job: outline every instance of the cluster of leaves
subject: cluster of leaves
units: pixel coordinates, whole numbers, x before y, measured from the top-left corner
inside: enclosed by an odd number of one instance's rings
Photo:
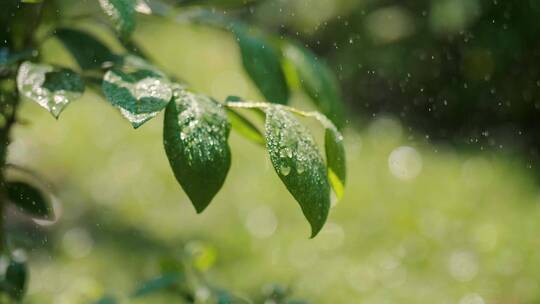
[[[198,212],[202,212],[221,188],[228,172],[231,158],[228,140],[231,127],[258,144],[266,143],[272,163],[280,178],[300,205],[312,229],[312,236],[316,235],[324,225],[330,207],[331,187],[338,198],[342,197],[345,180],[345,156],[339,127],[343,126],[343,114],[337,85],[327,66],[308,50],[291,41],[252,30],[244,24],[208,14],[193,15],[193,20],[219,26],[230,31],[236,36],[245,70],[268,102],[247,102],[235,96],[221,102],[190,89],[186,83],[176,81],[141,55],[134,54],[135,45],[130,36],[135,28],[137,12],[167,17],[174,8],[165,2],[134,0],[98,0],[99,4],[109,19],[115,35],[126,48],[126,53],[120,54],[114,53],[103,43],[91,34],[74,28],[56,28],[53,32],[78,63],[79,71],[43,63],[25,62],[20,65],[17,77],[17,85],[21,95],[36,102],[57,118],[69,103],[82,95],[86,86],[91,87],[101,84],[101,93],[136,129],[165,110],[163,135],[164,147],[175,176]],[[313,117],[320,121],[326,130],[325,139],[326,165],[312,136],[294,115]],[[319,113],[299,111],[288,106],[291,88],[302,89],[329,118]],[[264,132],[234,108],[250,108],[265,117]]]
[[[187,244],[179,254],[163,256],[159,261],[159,275],[144,282],[128,296],[132,300],[150,297],[154,295],[166,295],[176,298],[179,303],[234,303],[238,304],[261,303],[306,304],[306,302],[292,299],[292,291],[288,288],[274,284],[263,287],[262,294],[255,296],[253,300],[247,297],[238,295],[222,288],[213,285],[206,279],[206,274],[212,267],[216,259],[216,252],[214,248],[202,242],[196,241]],[[119,296],[105,295],[95,303],[98,304],[115,304],[122,301],[125,296]]]

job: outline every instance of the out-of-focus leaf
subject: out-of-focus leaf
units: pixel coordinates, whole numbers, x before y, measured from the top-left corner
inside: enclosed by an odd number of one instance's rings
[[[227,141],[230,130],[230,125],[228,121],[226,112],[222,106],[207,96],[192,93],[185,90],[176,90],[172,101],[166,109],[164,123],[164,147],[171,166],[176,178],[192,202],[198,214],[204,210],[223,185],[230,166],[230,151]]]
[[[289,90],[281,64],[281,55],[271,44],[266,42],[262,37],[250,34],[247,30],[241,26],[235,26],[233,30],[240,48],[243,66],[246,71],[267,101],[280,104],[287,104],[289,97]]]
[[[111,20],[114,26],[120,37],[128,38],[134,30],[136,25],[136,0],[99,0],[100,5],[105,13]]]
[[[111,104],[120,109],[123,116],[130,121],[134,128],[137,128],[158,114],[161,110],[165,108],[170,101],[172,96],[172,85],[163,73],[142,59],[132,56],[126,56],[121,64],[110,69],[104,76],[102,87],[103,92],[106,98]]]
[[[284,45],[283,52],[287,60],[295,67],[299,81],[301,86],[307,94],[314,102],[320,111],[328,117],[340,130],[344,124],[344,104],[340,93],[340,89],[337,81],[332,72],[326,64],[308,49],[292,42]]]
[[[103,297],[94,303],[95,304],[114,304],[118,303],[114,297],[110,296],[105,296]]]
[[[267,108],[266,113],[265,133],[271,161],[280,178],[293,196],[299,203],[304,214],[311,226],[313,238],[321,230],[327,218],[330,206],[330,189],[325,165],[314,139],[307,128],[300,124],[294,116],[280,106],[275,105]]]
[[[176,0],[177,4],[182,5],[196,5],[213,7],[230,8],[244,7],[251,4],[264,1],[265,0]]]
[[[53,210],[49,201],[41,191],[33,186],[23,182],[16,181],[14,182],[8,182],[6,185],[7,194],[11,202],[20,210],[34,217],[42,219],[53,219]]]
[[[164,17],[170,16],[174,12],[172,6],[165,2],[157,0],[137,0],[137,3],[135,7],[135,10],[140,13],[149,15],[151,14]]]
[[[144,283],[132,294],[132,298],[137,298],[145,296],[154,293],[160,292],[169,288],[180,282],[183,278],[182,274],[176,273],[172,273],[168,274],[165,274],[159,277],[150,280]]]
[[[254,124],[242,115],[236,111],[232,109],[228,108],[227,110],[228,118],[231,124],[232,128],[245,138],[257,144],[264,145],[265,143],[264,135],[262,133]]]
[[[110,49],[97,39],[88,33],[75,29],[59,28],[55,30],[55,36],[61,41],[64,46],[71,54],[83,70],[98,69],[102,67],[104,63],[115,61],[117,57],[110,50]]]
[[[7,294],[14,300],[19,301],[23,298],[26,290],[28,275],[28,270],[26,264],[26,262],[16,258],[7,256],[8,255],[2,255],[0,258],[0,291]]]
[[[34,101],[47,110],[56,118],[57,118],[66,106],[72,101],[80,97],[84,91],[84,83],[78,74],[71,70],[64,68],[56,68],[52,66],[44,64],[36,64],[29,62],[24,62],[19,69],[17,77],[17,84],[19,92],[24,96]]]

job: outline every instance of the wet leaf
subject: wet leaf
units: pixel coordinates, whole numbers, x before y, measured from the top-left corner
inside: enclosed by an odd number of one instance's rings
[[[280,54],[272,45],[268,43],[262,38],[255,35],[251,35],[248,31],[240,26],[235,26],[233,30],[235,34],[240,48],[243,66],[247,73],[253,81],[267,101],[280,104],[287,104],[289,97],[289,90],[281,64]]]
[[[6,185],[7,194],[10,200],[19,210],[28,214],[36,218],[45,219],[53,219],[53,210],[49,201],[41,191],[35,187],[23,182],[16,181],[14,182],[8,182]]]
[[[176,178],[191,200],[198,214],[204,210],[223,185],[230,166],[230,151],[227,141],[230,130],[230,125],[227,119],[226,112],[222,106],[207,96],[192,93],[185,90],[176,90],[172,101],[166,109],[164,123],[164,146],[171,166]]]
[[[323,226],[327,218],[330,206],[330,189],[325,165],[314,139],[306,127],[300,124],[294,116],[280,106],[273,106],[266,109],[265,133],[271,161],[278,175],[294,198],[298,201],[304,214],[312,228],[312,238],[316,235]]]
[[[55,36],[61,41],[64,46],[71,54],[83,70],[96,69],[100,69],[106,62],[113,62],[116,60],[117,56],[112,53],[108,47],[91,35],[83,31],[73,29],[61,28],[55,29]]]
[[[265,143],[264,135],[261,132],[254,124],[242,115],[236,111],[232,109],[228,108],[227,110],[228,118],[231,124],[232,128],[245,138],[257,144],[264,145]]]
[[[106,98],[111,104],[120,109],[123,116],[130,121],[134,128],[137,128],[158,114],[161,110],[165,108],[170,101],[172,96],[172,85],[162,72],[161,72],[142,59],[132,56],[127,56],[120,65],[114,67],[105,74],[103,79],[102,88],[104,94]]]
[[[140,287],[132,294],[132,298],[137,298],[145,296],[151,294],[163,291],[173,286],[177,283],[183,278],[182,274],[176,273],[171,273],[169,274],[165,274],[159,277],[150,280],[146,282]]]
[[[10,296],[13,300],[19,301],[23,299],[26,289],[27,282],[28,276],[28,270],[25,261],[4,255],[0,256],[0,290]]]
[[[17,84],[19,92],[24,96],[34,101],[47,110],[56,118],[57,118],[66,106],[72,101],[80,97],[84,91],[84,83],[78,74],[71,70],[64,68],[59,68],[44,64],[36,64],[29,62],[24,62],[19,69],[17,77]]]
[[[136,23],[136,0],[99,0],[100,5],[105,13],[111,20],[114,26],[120,37],[127,38],[134,31]]]
[[[297,44],[290,43],[284,46],[284,54],[287,59],[294,67],[301,86],[309,97],[312,99],[320,111],[328,117],[337,127],[341,129],[345,123],[343,102],[338,83],[333,73],[326,64],[308,49]]]

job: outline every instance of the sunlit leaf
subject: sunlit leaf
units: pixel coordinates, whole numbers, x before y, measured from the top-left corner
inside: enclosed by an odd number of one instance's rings
[[[51,219],[53,216],[53,210],[49,201],[41,191],[35,187],[23,182],[15,181],[17,182],[7,182],[6,187],[7,193],[10,200],[19,210],[37,218],[46,219]]]
[[[26,262],[3,254],[0,258],[0,291],[7,294],[13,299],[19,301],[23,298],[26,290],[28,275],[28,270],[26,264]]]
[[[113,23],[116,30],[121,37],[127,38],[134,31],[136,23],[136,0],[98,0],[101,6],[106,15],[110,18]]]
[[[233,30],[235,34],[240,48],[243,66],[247,73],[253,81],[267,101],[280,104],[287,104],[289,97],[289,88],[286,81],[284,73],[281,66],[281,59],[280,54],[272,45],[268,43],[261,37],[251,34],[241,26],[235,26]]]
[[[109,70],[104,76],[102,86],[103,92],[106,98],[111,104],[120,109],[123,116],[130,121],[134,128],[137,128],[158,114],[161,110],[165,108],[170,101],[172,96],[172,85],[163,73],[140,58],[132,56],[126,56],[122,63]]]
[[[202,212],[221,188],[224,182],[230,166],[230,151],[227,141],[230,130],[230,125],[227,119],[226,112],[221,105],[208,97],[183,90],[176,90],[172,101],[166,109],[164,123],[164,147],[170,163],[176,178],[192,202],[197,212]]]
[[[47,110],[56,118],[57,118],[66,106],[72,101],[80,97],[84,91],[84,84],[79,75],[70,69],[62,68],[58,68],[44,64],[36,64],[29,62],[24,62],[19,69],[17,77],[17,84],[19,92],[24,96],[34,101]]]
[[[144,283],[132,294],[132,298],[137,298],[145,296],[151,294],[163,291],[173,286],[177,283],[183,278],[182,274],[176,273],[172,273],[168,274],[165,274],[159,277],[150,280]]]
[[[346,164],[345,151],[343,143],[343,137],[339,131],[335,128],[327,128],[325,131],[325,148],[327,163],[329,180],[338,200],[343,198],[346,179]]]
[[[330,206],[330,191],[325,164],[314,139],[307,128],[300,124],[295,117],[280,106],[271,106],[266,109],[267,116],[265,126],[265,133],[271,161],[280,178],[293,196],[299,203],[305,216],[311,225],[313,238],[323,226],[327,218]]]
[[[345,123],[343,101],[341,97],[339,85],[333,73],[324,62],[308,49],[297,44],[289,43],[284,46],[284,54],[288,61],[294,66],[301,86],[307,94],[315,103],[320,111],[328,117],[337,127],[341,129]]]
[[[59,28],[55,30],[55,36],[61,41],[64,46],[71,54],[83,70],[94,69],[98,69],[108,62],[113,62],[116,60],[116,56],[112,53],[110,49],[97,39],[88,33],[79,30],[64,28]]]
[[[258,144],[264,145],[265,143],[264,135],[262,133],[254,124],[242,115],[236,111],[232,109],[228,108],[227,110],[228,118],[231,124],[232,128],[245,138]]]

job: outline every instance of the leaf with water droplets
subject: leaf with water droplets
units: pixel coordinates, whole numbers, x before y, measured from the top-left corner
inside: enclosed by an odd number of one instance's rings
[[[227,141],[230,130],[230,125],[228,121],[226,112],[222,106],[207,96],[193,93],[186,90],[175,90],[173,101],[166,107],[164,122],[164,147],[171,166],[176,178],[192,202],[197,212],[202,212],[221,188],[224,182],[229,169],[231,160],[230,151]]]
[[[294,67],[298,77],[301,86],[309,97],[312,99],[320,111],[328,117],[338,128],[342,128],[344,124],[344,109],[339,87],[338,83],[329,67],[320,59],[308,49],[292,42],[284,46],[283,52],[286,58]]]
[[[80,76],[72,70],[64,68],[59,68],[44,64],[36,64],[29,62],[24,62],[19,68],[17,79],[17,84],[19,92],[25,97],[34,101],[47,110],[56,118],[57,118],[66,106],[72,101],[80,97],[84,91],[84,84]]]
[[[255,35],[251,34],[245,29],[240,26],[235,26],[233,30],[235,34],[240,48],[243,66],[250,77],[263,95],[269,102],[281,104],[287,104],[289,97],[289,88],[286,82],[285,76],[281,66],[281,60],[279,52],[262,38]]]
[[[23,182],[16,181],[6,183],[6,189],[9,200],[21,211],[26,213],[33,217],[41,219],[51,219],[54,217],[53,210],[49,201],[42,193],[42,191],[33,186]]]
[[[330,189],[325,165],[315,141],[307,128],[300,124],[295,117],[280,106],[274,105],[266,109],[265,133],[271,161],[280,178],[293,196],[299,203],[305,216],[311,225],[313,238],[323,226],[327,218],[330,206]]]
[[[98,69],[102,67],[104,63],[116,61],[117,56],[112,53],[111,50],[96,38],[88,33],[75,29],[59,28],[55,30],[55,35],[61,42],[64,46],[71,54],[83,70]]]
[[[120,109],[123,116],[131,122],[134,128],[137,128],[158,114],[161,110],[165,108],[171,99],[172,95],[172,85],[162,72],[161,72],[142,59],[134,56],[125,56],[121,64],[110,69],[104,76],[102,85],[102,89],[106,98],[111,104]]]
[[[101,6],[106,15],[110,18],[113,23],[116,30],[121,37],[126,38],[134,31],[136,23],[136,11],[135,9],[137,4],[135,0],[98,0]]]

